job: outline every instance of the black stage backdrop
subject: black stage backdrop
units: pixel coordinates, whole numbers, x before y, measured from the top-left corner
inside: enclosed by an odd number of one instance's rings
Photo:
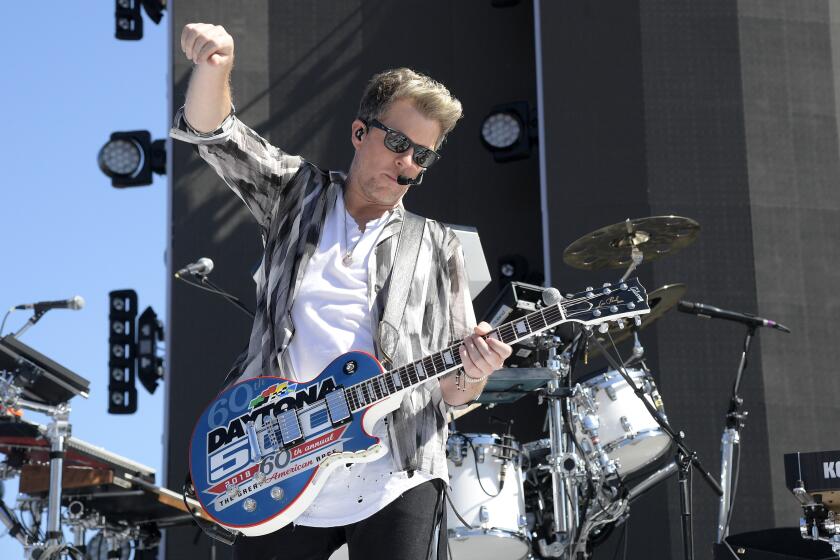
[[[190,68],[178,49],[181,27],[192,20],[222,24],[236,37],[234,98],[240,118],[276,144],[328,168],[345,169],[350,161],[349,128],[365,81],[378,70],[404,65],[429,73],[446,84],[464,102],[466,116],[447,143],[442,161],[406,199],[408,208],[444,222],[477,226],[495,282],[475,300],[480,315],[498,291],[497,262],[502,255],[520,255],[564,292],[618,278],[620,271],[580,272],[562,264],[562,249],[584,233],[629,218],[672,213],[694,218],[703,226],[699,240],[688,249],[643,267],[639,274],[649,290],[677,281],[688,284],[687,299],[767,316],[789,325],[795,333],[762,332],[755,344],[741,392],[749,412],[732,532],[796,524],[797,504],[784,487],[782,453],[838,448],[833,428],[840,416],[831,398],[839,392],[831,319],[840,306],[836,290],[840,205],[835,59],[840,58],[837,5],[819,0],[781,1],[593,0],[578,2],[524,2],[498,9],[489,0],[404,2],[338,1],[238,3],[184,0],[171,3],[173,109],[182,103]],[[744,333],[741,325],[671,313],[643,334],[643,342],[673,425],[683,430],[709,470],[718,476],[720,433]],[[170,287],[168,333],[166,485],[179,487],[187,467],[187,445],[194,420],[215,393],[228,367],[247,341],[251,321],[222,300],[173,282]],[[214,280],[253,306],[251,274],[261,252],[257,230],[241,203],[187,145],[172,143],[170,260],[173,270],[204,255],[215,259]],[[535,104],[540,82],[544,101],[545,192],[550,228],[544,239],[541,230],[539,159],[497,164],[479,143],[479,124],[493,105],[520,99]],[[675,478],[634,503],[626,536],[627,558],[679,558],[682,550]],[[696,558],[710,558],[718,502],[700,479],[694,476]],[[521,441],[539,439],[545,410],[528,397],[517,404],[497,407],[492,414],[516,420],[514,431]],[[209,557],[209,540],[189,528],[167,533],[167,558]],[[477,411],[458,422],[462,431],[496,432],[487,412]],[[596,551],[596,558],[609,558],[624,545],[620,528]],[[542,82],[536,79],[534,13],[539,17]],[[217,546],[216,558],[228,558],[228,549]],[[588,370],[606,367],[595,359]]]

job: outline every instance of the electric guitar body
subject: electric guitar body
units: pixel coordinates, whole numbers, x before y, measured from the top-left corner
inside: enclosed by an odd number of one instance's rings
[[[278,530],[306,510],[322,487],[332,469],[343,464],[373,461],[387,454],[387,447],[371,434],[375,423],[400,405],[402,392],[353,412],[344,409],[342,418],[330,408],[325,396],[352,383],[361,385],[383,373],[383,368],[373,356],[362,352],[350,352],[337,357],[315,380],[300,384],[277,376],[253,378],[230,386],[205,410],[194,429],[190,453],[191,475],[196,489],[202,488],[200,501],[205,511],[219,524],[251,536],[266,534]],[[290,438],[286,444],[270,430],[280,431],[279,421]],[[281,413],[286,410],[295,411],[296,420],[290,415],[284,418]],[[203,467],[200,471],[194,468],[198,463]]]

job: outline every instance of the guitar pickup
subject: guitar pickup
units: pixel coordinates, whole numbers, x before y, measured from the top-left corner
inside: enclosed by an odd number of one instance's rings
[[[277,420],[277,427],[280,433],[281,444],[285,448],[293,447],[304,440],[301,426],[296,409],[289,409],[280,413],[276,416]]]
[[[325,399],[330,421],[333,426],[339,426],[350,422],[352,415],[350,411],[345,393],[344,387],[340,387],[326,394]]]

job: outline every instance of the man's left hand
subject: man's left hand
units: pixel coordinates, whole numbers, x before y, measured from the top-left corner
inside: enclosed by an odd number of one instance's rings
[[[463,367],[466,375],[472,378],[480,378],[491,374],[502,367],[504,362],[512,353],[512,348],[507,344],[494,338],[482,338],[493,329],[487,322],[481,322],[475,328],[473,334],[465,338],[462,344],[459,348]]]

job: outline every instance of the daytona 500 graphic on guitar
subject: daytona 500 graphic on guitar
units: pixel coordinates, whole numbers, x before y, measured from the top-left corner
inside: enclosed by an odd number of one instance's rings
[[[218,399],[205,413],[192,439],[191,457],[206,456],[204,477],[206,485],[196,485],[197,489],[203,488],[200,501],[211,516],[246,500],[251,500],[240,507],[244,524],[248,521],[247,511],[255,509],[261,501],[273,501],[271,507],[284,509],[311,481],[318,465],[334,453],[344,451],[344,445],[350,438],[364,443],[364,447],[374,446],[379,440],[363,433],[360,423],[335,427],[324,404],[326,394],[337,388],[334,376],[320,376],[314,382],[298,383],[275,377],[262,377],[238,384],[229,389],[228,396]],[[271,439],[271,433],[253,428],[289,409],[297,409],[302,435],[307,440],[287,449]],[[263,438],[258,447],[252,446],[255,435]],[[261,457],[254,457],[254,448],[266,451]],[[192,472],[194,480],[202,480],[199,472]],[[235,510],[229,510],[224,517],[236,516]],[[342,369],[353,368],[352,364],[342,364]],[[284,480],[284,487],[272,486]],[[199,430],[207,436],[199,438]]]

